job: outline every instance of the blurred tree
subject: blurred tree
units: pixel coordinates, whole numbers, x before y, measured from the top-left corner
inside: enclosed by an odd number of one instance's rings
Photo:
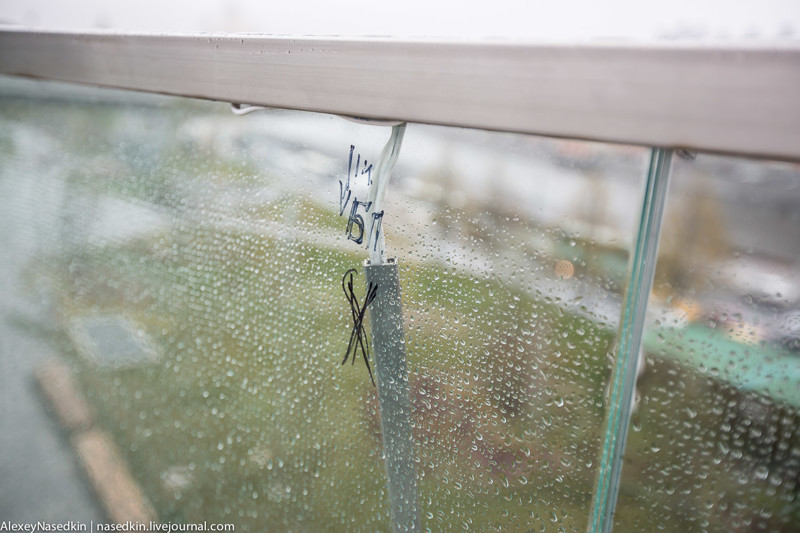
[[[709,271],[713,268],[717,261],[728,254],[729,244],[724,215],[713,181],[708,175],[696,174],[674,198],[668,210],[663,224],[656,279],[656,287],[661,291],[669,293],[697,290],[707,283]]]

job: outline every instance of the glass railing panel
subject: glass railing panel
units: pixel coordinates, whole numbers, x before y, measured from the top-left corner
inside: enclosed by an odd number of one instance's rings
[[[795,164],[758,161],[719,156],[686,154],[674,161],[654,285],[650,301],[633,416],[629,432],[615,525],[622,531],[791,531],[800,523],[800,508],[797,504],[800,445],[798,438],[800,399],[800,326],[800,281],[797,275],[800,251],[800,168]]]
[[[326,115],[273,110],[236,116],[223,104],[3,79],[0,142],[3,232],[4,381],[27,380],[38,370],[40,388],[54,406],[81,461],[90,463],[99,442],[118,448],[110,461],[125,464],[144,503],[134,514],[165,522],[234,523],[237,531],[384,531],[392,528],[378,396],[359,350],[354,365],[341,366],[355,324],[350,302],[342,287],[343,276],[353,268],[353,293],[361,309],[365,300],[364,262],[373,225],[365,201],[390,129]],[[407,369],[415,493],[422,531],[507,530],[583,531],[586,526],[595,480],[607,390],[649,149],[409,124],[388,187],[381,226],[389,257],[398,259]],[[59,408],[66,380],[89,407],[70,414]],[[3,460],[35,471],[38,462],[17,445]],[[25,416],[7,406],[12,415],[2,418],[4,439]],[[30,392],[24,404],[43,415],[40,397]],[[94,496],[108,508],[110,495],[99,488]],[[364,340],[371,340],[369,314],[365,316]],[[46,425],[17,439],[35,439]]]
[[[387,217],[387,246],[401,258],[401,281],[404,297],[420,496],[425,529],[432,531],[480,530],[584,531],[587,524],[601,441],[605,396],[614,355],[630,252],[636,229],[650,150],[646,149],[466,130],[409,126],[399,165],[416,165],[398,173],[394,194],[407,196],[394,220]]]

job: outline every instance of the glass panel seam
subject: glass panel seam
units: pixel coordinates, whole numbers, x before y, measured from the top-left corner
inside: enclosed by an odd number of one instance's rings
[[[641,208],[641,216],[629,269],[630,275],[623,308],[617,353],[611,378],[606,419],[596,487],[594,492],[588,530],[595,533],[612,531],[614,510],[616,503],[621,471],[621,464],[629,424],[646,308],[654,276],[660,230],[666,195],[672,153],[671,149],[653,148]]]

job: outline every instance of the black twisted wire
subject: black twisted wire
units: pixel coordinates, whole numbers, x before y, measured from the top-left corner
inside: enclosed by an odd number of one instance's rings
[[[369,344],[363,324],[364,317],[366,310],[369,305],[376,297],[378,286],[370,282],[368,287],[363,306],[361,307],[354,292],[353,281],[354,274],[358,274],[357,269],[350,269],[344,275],[342,279],[342,287],[347,299],[350,304],[353,321],[353,326],[345,355],[342,364],[345,364],[350,357],[352,364],[356,359],[359,348],[367,368],[372,384],[375,385],[375,383],[369,362]]]

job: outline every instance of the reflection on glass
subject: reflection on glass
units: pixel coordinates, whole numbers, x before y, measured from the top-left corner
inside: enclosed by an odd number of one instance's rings
[[[0,105],[0,202],[7,253],[3,269],[8,336],[46,341],[50,353],[68,364],[95,417],[75,427],[73,436],[93,429],[109,435],[159,521],[235,523],[237,531],[385,531],[391,528],[376,392],[361,361],[340,366],[353,325],[350,305],[342,291],[342,276],[355,267],[355,296],[364,302],[363,267],[370,230],[365,190],[389,129],[350,123],[337,117],[279,111],[235,117],[224,105],[6,82]],[[389,256],[399,258],[421,524],[428,531],[583,531],[587,522],[603,418],[603,405],[648,149],[413,125],[408,128],[381,219]],[[24,351],[6,350],[2,358],[16,358],[18,373],[31,372],[35,363]]]
[[[616,520],[619,530],[654,531],[792,531],[800,521],[800,507],[797,502],[800,467],[800,441],[798,437],[800,401],[800,279],[797,275],[800,252],[800,167],[793,165],[700,155],[694,160],[675,160],[652,298],[650,302],[650,320],[644,335],[644,362],[640,374],[637,398],[638,410],[631,425]]]

